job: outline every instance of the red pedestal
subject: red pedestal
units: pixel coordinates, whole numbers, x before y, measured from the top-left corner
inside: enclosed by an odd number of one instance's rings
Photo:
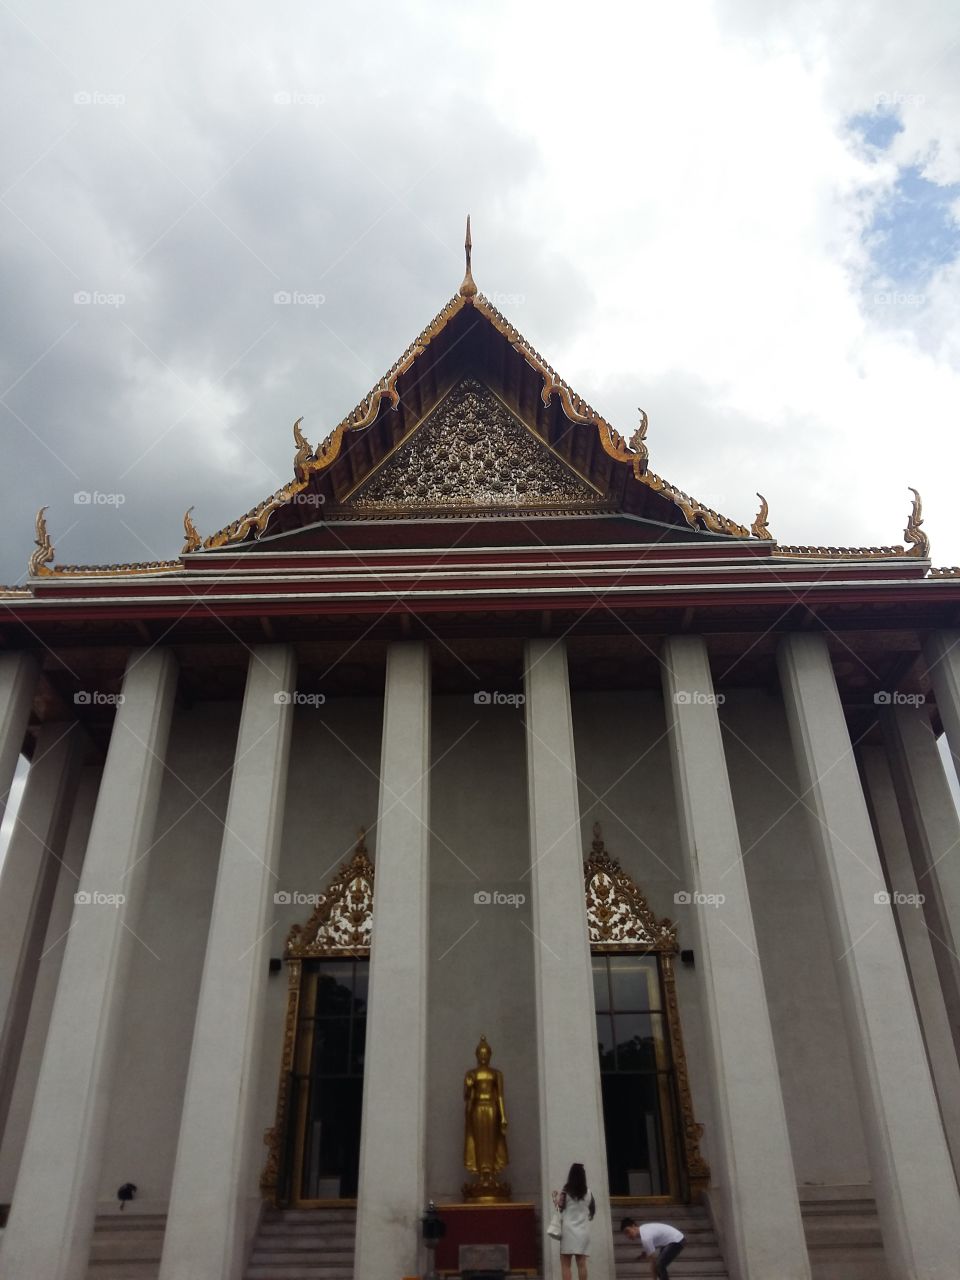
[[[459,1273],[459,1246],[473,1244],[508,1244],[511,1270],[539,1274],[539,1254],[536,1218],[532,1202],[488,1205],[438,1205],[438,1212],[447,1229],[446,1234],[438,1243],[435,1266],[437,1271],[455,1274]]]

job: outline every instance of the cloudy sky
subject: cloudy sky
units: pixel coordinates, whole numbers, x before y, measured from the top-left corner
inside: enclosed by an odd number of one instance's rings
[[[179,552],[186,506],[206,535],[290,478],[295,417],[315,444],[353,406],[460,284],[464,214],[473,215],[477,283],[580,392],[626,434],[646,408],[653,468],[709,504],[749,524],[761,490],[771,503],[770,528],[783,542],[898,543],[914,485],[920,490],[936,564],[960,563],[956,507],[960,370],[960,12],[950,0],[824,4],[737,0],[672,5],[245,3],[3,1],[2,109],[0,417],[4,530],[0,582],[22,580],[41,503],[62,564],[167,558]],[[77,492],[111,499],[76,503]]]

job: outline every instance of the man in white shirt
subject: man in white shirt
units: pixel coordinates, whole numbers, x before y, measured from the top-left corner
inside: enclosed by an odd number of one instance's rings
[[[684,1247],[685,1239],[682,1233],[670,1225],[656,1222],[639,1224],[632,1218],[626,1217],[621,1220],[621,1232],[630,1239],[639,1241],[642,1249],[641,1257],[649,1257],[651,1262],[651,1277],[655,1280],[669,1280],[667,1265],[674,1260]]]

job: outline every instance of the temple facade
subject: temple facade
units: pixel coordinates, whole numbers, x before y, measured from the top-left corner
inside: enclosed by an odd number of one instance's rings
[[[546,1236],[552,1192],[581,1161],[596,1199],[590,1275],[638,1274],[615,1229],[622,1214],[683,1223],[689,1243],[673,1273],[743,1280],[956,1280],[960,1270],[960,825],[936,739],[960,756],[960,569],[934,569],[915,491],[902,544],[869,548],[781,546],[769,529],[767,504],[745,525],[702,504],[651,469],[645,415],[629,440],[579,397],[475,287],[468,254],[462,287],[360,404],[315,448],[297,421],[291,482],[228,526],[203,538],[187,512],[183,553],[172,562],[60,566],[42,510],[26,586],[0,589],[0,795],[25,754],[30,768],[0,879],[0,1274],[7,1280],[277,1280],[310,1277],[404,1280],[428,1269],[420,1218],[432,1199],[450,1227],[437,1270],[457,1273],[449,1242],[510,1245],[512,1271],[559,1278],[558,1246]]]

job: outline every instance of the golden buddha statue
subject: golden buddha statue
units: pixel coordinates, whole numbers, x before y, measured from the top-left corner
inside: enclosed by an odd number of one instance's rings
[[[510,1184],[496,1177],[509,1161],[505,1136],[507,1127],[504,1100],[503,1072],[490,1066],[491,1049],[484,1035],[476,1047],[477,1066],[467,1071],[464,1080],[465,1122],[464,1164],[467,1170],[478,1175],[475,1181],[464,1184],[462,1189],[465,1199],[493,1202],[510,1200]]]

